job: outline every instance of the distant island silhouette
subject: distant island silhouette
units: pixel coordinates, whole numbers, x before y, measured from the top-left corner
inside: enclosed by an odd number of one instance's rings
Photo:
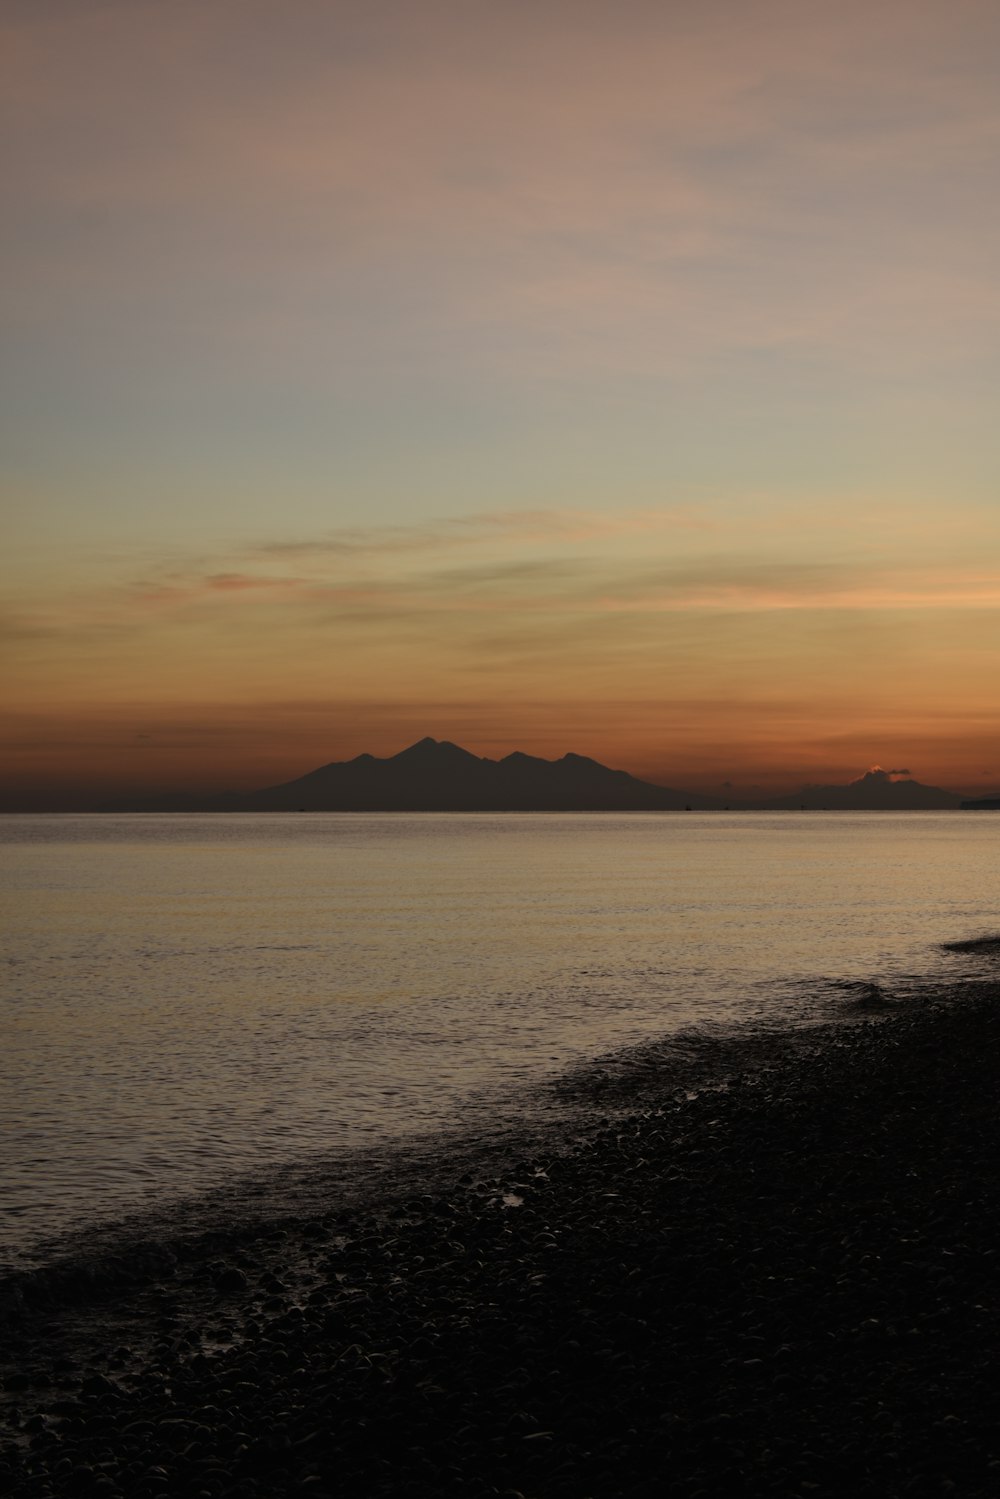
[[[425,737],[397,754],[381,759],[365,753],[347,761],[329,763],[293,780],[251,792],[200,796],[187,794],[123,799],[101,809],[119,811],[466,811],[481,812],[779,810],[929,810],[959,808],[960,795],[920,783],[905,774],[875,767],[848,785],[807,786],[796,794],[759,801],[736,800],[656,785],[572,752],[552,761],[516,751],[498,760],[480,757],[451,742]]]
[[[941,810],[958,808],[963,802],[959,795],[937,787],[924,785],[903,772],[887,771],[875,765],[859,778],[845,785],[812,785],[804,787],[799,793],[769,800],[757,805],[773,810],[801,808],[807,810]]]

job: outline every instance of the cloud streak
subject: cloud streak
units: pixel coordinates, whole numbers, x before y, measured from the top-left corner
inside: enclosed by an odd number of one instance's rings
[[[673,514],[582,515],[538,512],[458,517],[424,526],[354,529],[309,540],[267,541],[191,567],[176,562],[151,570],[146,577],[64,597],[46,595],[10,612],[4,627],[9,636],[44,640],[60,633],[130,631],[142,623],[196,616],[207,624],[230,617],[263,624],[280,612],[288,629],[355,624],[413,620],[444,614],[539,619],[554,616],[658,615],[663,613],[894,612],[983,611],[1000,605],[1000,570],[963,559],[889,561],[880,555],[819,562],[808,556],[775,558],[773,539],[755,542],[751,533],[742,553],[720,550],[713,525]],[[300,565],[294,573],[272,565],[291,561]],[[715,541],[715,550],[704,550],[704,537]]]

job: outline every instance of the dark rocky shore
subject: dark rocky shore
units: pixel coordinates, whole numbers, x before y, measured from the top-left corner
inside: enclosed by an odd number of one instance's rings
[[[76,1285],[73,1318],[67,1318],[67,1286],[39,1277],[8,1295],[0,1490],[15,1496],[393,1495],[577,1499],[652,1495],[995,1496],[1000,1490],[1000,1089],[1000,985],[978,982],[913,1011],[814,1032],[771,1064],[689,1098],[644,1077],[640,1111],[611,1113],[571,1148],[526,1157],[498,1178],[464,1170],[462,1179],[280,1224],[261,1224],[161,1246],[116,1286],[113,1274]]]

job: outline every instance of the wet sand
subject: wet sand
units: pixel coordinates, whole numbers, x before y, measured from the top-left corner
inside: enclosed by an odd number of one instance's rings
[[[1000,1490],[1000,1278],[1000,983],[969,983],[921,1007],[731,1052],[727,1086],[678,1097],[675,1078],[648,1063],[592,1084],[605,1112],[574,1145],[544,1146],[498,1170],[498,1158],[442,1163],[436,1176],[314,1211],[296,1222],[248,1225],[167,1242],[96,1274],[82,1267],[7,1288],[0,1489],[13,1495],[124,1495],[497,1496],[543,1499],[668,1495],[993,1496]],[[611,1112],[632,1090],[634,1112]]]

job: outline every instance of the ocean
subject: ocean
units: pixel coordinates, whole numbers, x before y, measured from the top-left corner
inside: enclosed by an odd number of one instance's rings
[[[892,1004],[915,1004],[937,984],[975,970],[976,959],[944,950],[941,944],[996,932],[997,819],[950,812],[909,814],[556,814],[49,815],[0,817],[0,898],[5,936],[0,1042],[0,1268],[41,1263],[88,1230],[217,1200],[269,1200],[277,1212],[292,1180],[405,1144],[490,1130],[567,1106],[561,1084],[596,1061],[670,1037],[777,1031],[855,1017],[873,982]]]

